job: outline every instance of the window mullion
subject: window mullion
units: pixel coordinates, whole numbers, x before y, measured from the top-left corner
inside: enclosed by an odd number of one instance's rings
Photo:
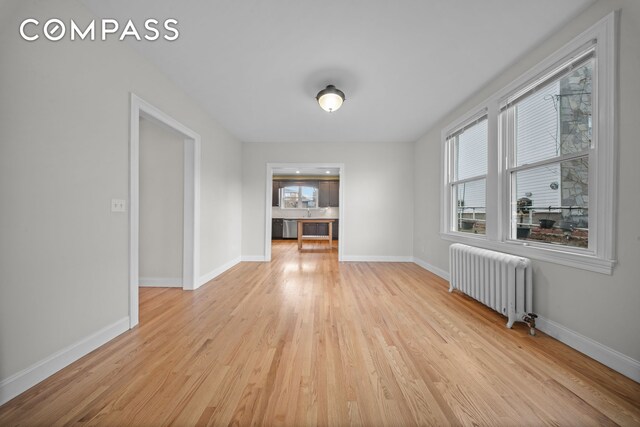
[[[486,235],[488,240],[498,241],[500,237],[500,205],[499,176],[499,144],[498,105],[494,99],[487,107],[488,126],[487,133],[487,153],[488,157],[487,162],[486,187],[485,193],[486,197],[485,209],[486,213]]]
[[[515,110],[511,108],[502,112],[501,117],[501,140],[502,156],[500,160],[502,169],[500,186],[501,190],[500,213],[501,211],[500,232],[500,241],[507,241],[511,234],[512,222],[511,214],[512,192],[512,166],[515,162]]]
[[[448,177],[450,184],[449,187],[449,221],[447,225],[449,231],[455,230],[455,227],[457,215],[457,205],[453,205],[457,203],[457,195],[454,195],[454,191],[455,185],[451,183],[455,179],[456,175],[455,167],[456,149],[456,141],[457,137],[448,139],[449,149],[449,175]]]

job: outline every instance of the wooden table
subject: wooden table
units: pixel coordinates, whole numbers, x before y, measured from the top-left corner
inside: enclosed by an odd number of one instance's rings
[[[335,222],[335,219],[299,219],[297,222],[297,226],[298,246],[299,250],[302,249],[302,240],[327,240],[329,243],[329,248],[332,249],[332,232],[333,222]],[[328,224],[328,235],[303,235],[303,225],[306,223],[324,223]]]

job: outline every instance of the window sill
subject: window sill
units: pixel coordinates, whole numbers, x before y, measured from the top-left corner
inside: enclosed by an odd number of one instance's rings
[[[440,235],[442,239],[453,242],[462,243],[487,249],[508,253],[533,259],[594,272],[611,275],[617,261],[600,258],[591,253],[584,251],[569,251],[562,248],[550,247],[538,245],[533,245],[517,241],[510,241],[502,242],[489,240],[483,237],[469,236],[462,233],[457,233],[453,232],[447,233],[441,232]]]

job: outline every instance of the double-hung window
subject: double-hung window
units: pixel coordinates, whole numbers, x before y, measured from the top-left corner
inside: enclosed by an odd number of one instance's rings
[[[446,239],[574,267],[610,274],[615,263],[614,247],[616,204],[615,52],[616,14],[612,13],[513,82],[443,130],[443,181],[441,201],[441,235]]]
[[[449,169],[450,173],[448,178],[449,202],[453,204],[451,211],[452,217],[450,223],[452,231],[477,234],[485,234],[486,226],[486,186],[487,164],[487,115],[481,113],[480,117],[464,124],[446,136],[446,141],[450,154],[449,158],[451,162]]]
[[[500,119],[503,139],[507,154],[506,178],[509,185],[510,226],[508,232],[508,239],[582,248],[589,248],[590,206],[589,196],[590,164],[595,155],[593,133],[594,82],[595,46],[590,45],[530,85],[507,98],[501,107]]]

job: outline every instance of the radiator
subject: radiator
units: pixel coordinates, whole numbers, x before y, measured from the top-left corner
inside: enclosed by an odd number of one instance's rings
[[[509,318],[506,327],[511,328],[515,321],[525,321],[531,328],[531,335],[535,334],[535,316],[532,312],[532,271],[530,259],[456,243],[451,245],[449,250],[450,258],[450,285],[449,292],[457,289]]]

